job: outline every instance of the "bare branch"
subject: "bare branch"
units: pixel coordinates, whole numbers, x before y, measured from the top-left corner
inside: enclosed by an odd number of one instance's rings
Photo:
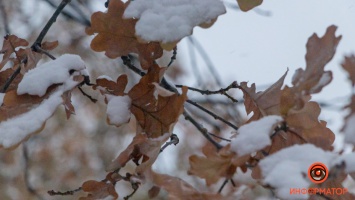
[[[40,200],[44,200],[44,198],[40,195],[38,193],[32,186],[30,183],[29,178],[29,173],[30,169],[29,160],[28,149],[26,143],[23,143],[23,149],[24,167],[24,178],[26,187],[29,193],[36,197]]]
[[[38,50],[36,48],[38,44],[40,46],[45,36],[50,28],[56,20],[59,15],[67,4],[71,2],[71,0],[62,0],[62,1],[55,11],[54,13],[45,26],[40,33],[36,40],[32,46],[32,48],[35,52],[36,51]]]
[[[175,46],[173,50],[173,56],[172,56],[170,61],[168,65],[166,66],[169,67],[174,61],[175,59],[176,61],[177,50],[177,46]]]
[[[170,141],[165,143],[163,147],[160,149],[160,153],[164,151],[165,148],[173,144],[176,146],[179,142],[179,139],[176,134],[172,134],[170,137]]]
[[[238,86],[237,82],[234,81],[234,82],[229,85],[229,86],[225,88],[221,88],[220,90],[213,91],[207,90],[203,90],[192,87],[187,87],[189,90],[198,92],[203,95],[207,95],[220,94],[224,95],[230,99],[235,103],[238,102],[237,100],[230,96],[227,92],[228,91],[233,88],[238,88]],[[179,88],[183,87],[183,85],[174,85]]]
[[[238,127],[233,124],[232,123],[227,121],[223,118],[212,112],[202,106],[201,106],[195,102],[192,101],[188,99],[187,101],[186,99],[186,102],[197,107],[198,108],[203,111],[215,118],[217,120],[219,120],[236,130],[238,130]]]
[[[76,189],[63,192],[51,190],[47,192],[50,196],[55,196],[57,195],[62,196],[71,195],[75,195],[73,194],[82,190],[82,188],[80,187]]]
[[[0,10],[2,14],[3,21],[5,32],[5,34],[10,34],[10,29],[9,27],[7,15],[5,7],[4,2],[3,0],[0,0]]]

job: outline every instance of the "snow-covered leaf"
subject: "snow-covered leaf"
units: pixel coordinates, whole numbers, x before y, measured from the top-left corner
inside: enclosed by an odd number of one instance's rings
[[[218,0],[158,0],[160,1],[152,0],[134,0],[136,1],[131,1],[124,14],[124,18],[137,18],[139,19],[135,27],[135,31],[136,35],[145,41],[157,41],[167,45],[163,45],[167,51],[175,47],[176,43],[185,37],[191,35],[194,27],[200,25],[204,27],[211,26],[218,16],[224,14],[226,10],[222,2]]]
[[[282,117],[273,115],[267,116],[255,121],[251,122],[242,126],[238,129],[236,137],[233,138],[231,144],[231,150],[235,152],[240,156],[247,155],[262,149],[267,146],[271,144],[270,136],[273,132],[273,130],[277,124],[283,121]]]

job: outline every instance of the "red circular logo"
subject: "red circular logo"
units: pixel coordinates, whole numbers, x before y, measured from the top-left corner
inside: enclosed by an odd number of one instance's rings
[[[314,183],[319,184],[324,182],[328,177],[328,171],[327,167],[323,163],[317,162],[311,165],[308,170],[308,178]]]

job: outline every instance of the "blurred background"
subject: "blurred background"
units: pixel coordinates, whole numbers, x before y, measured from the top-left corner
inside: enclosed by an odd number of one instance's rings
[[[313,33],[322,36],[328,26],[333,24],[338,26],[337,34],[343,36],[335,56],[325,69],[333,71],[333,82],[320,93],[312,98],[322,105],[321,119],[327,121],[329,126],[337,136],[334,150],[339,151],[344,149],[343,140],[340,130],[343,124],[343,118],[348,112],[342,108],[348,103],[351,92],[350,83],[340,65],[344,56],[355,52],[355,2],[351,0],[336,1],[324,0],[299,0],[281,1],[265,0],[262,5],[246,13],[240,11],[235,0],[224,0],[228,13],[219,17],[216,23],[209,29],[195,28],[193,36],[184,39],[178,44],[177,59],[166,73],[170,83],[192,86],[197,88],[213,90],[224,88],[234,81],[240,82],[245,81],[256,84],[258,90],[263,90],[280,78],[289,69],[285,84],[290,84],[294,71],[300,67],[305,67],[306,42]],[[100,101],[93,103],[76,90],[72,98],[76,113],[67,121],[64,108],[59,108],[55,114],[47,123],[43,131],[12,151],[0,150],[0,199],[76,199],[84,194],[80,193],[65,198],[61,196],[51,197],[47,194],[47,190],[64,191],[76,189],[86,180],[101,180],[106,176],[105,167],[129,144],[135,133],[135,122],[133,118],[130,123],[119,128],[106,124],[106,107],[101,96],[90,87],[84,85],[83,90]],[[90,49],[90,43],[93,37],[85,35],[85,27],[89,25],[91,14],[97,11],[105,11],[105,0],[72,0],[49,31],[44,41],[59,40],[59,46],[51,52],[56,57],[67,52],[80,55],[86,63],[93,83],[99,75],[107,75],[114,79],[124,72],[129,75],[129,88],[139,81],[139,77],[122,65],[121,59],[112,60]],[[7,31],[33,43],[60,1],[56,0],[0,0],[0,35],[5,36]],[[201,149],[206,142],[199,132],[181,117],[174,130],[181,142],[176,146],[169,146],[159,157],[153,167],[157,172],[179,177],[203,191],[217,192],[224,180],[207,188],[203,179],[186,175],[189,168],[188,157],[194,154],[201,155]],[[233,103],[223,96],[203,96],[190,91],[189,98],[201,104],[239,126],[248,118],[241,103]],[[194,117],[212,133],[227,138],[231,136],[232,130],[199,110],[187,105]],[[268,198],[269,191],[256,187],[249,189],[242,187],[235,189],[229,185],[223,190],[223,194],[241,192],[248,193],[250,199]],[[130,184],[119,181],[116,187],[121,199],[132,192]],[[239,173],[233,178],[237,184],[254,185],[248,174]],[[165,52],[163,57],[158,61],[161,66],[166,66],[169,62],[173,52]],[[141,188],[131,199],[146,199],[147,188]],[[238,100],[242,100],[241,91],[231,90],[230,94]],[[124,170],[133,171],[134,164],[130,163]],[[49,60],[43,55],[42,63]],[[131,58],[138,64],[134,54]],[[164,199],[164,193],[157,198]]]

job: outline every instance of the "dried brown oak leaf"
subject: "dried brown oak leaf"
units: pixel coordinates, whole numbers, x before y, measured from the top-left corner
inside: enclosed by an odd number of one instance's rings
[[[288,127],[287,130],[279,130],[271,137],[272,141],[271,145],[258,152],[253,158],[257,160],[263,159],[266,156],[274,153],[285,148],[292,146],[296,144],[301,144],[310,143],[325,150],[331,150],[333,149],[332,145],[335,139],[335,135],[331,130],[326,127],[326,122],[318,119],[321,110],[319,104],[311,101],[306,103],[302,109],[298,110],[293,109],[289,111],[288,115],[284,118]],[[261,178],[259,168],[254,168],[252,174],[254,178]]]
[[[305,58],[306,58],[306,69],[304,70],[301,68],[297,69],[292,79],[293,87],[289,87],[281,92],[286,94],[281,94],[282,98],[287,98],[281,100],[281,106],[282,114],[286,115],[288,110],[294,107],[296,109],[301,109],[306,101],[305,99],[310,99],[306,96],[317,93],[321,91],[323,87],[330,83],[332,79],[332,71],[324,71],[325,66],[333,57],[336,51],[336,48],[341,39],[342,36],[335,37],[335,34],[337,27],[333,25],[328,27],[324,36],[320,38],[315,34],[310,37],[306,45],[307,51]]]
[[[128,79],[126,74],[119,75],[115,83],[114,81],[104,78],[104,77],[96,79],[96,83],[93,87],[94,90],[99,89],[101,94],[104,95],[104,94],[108,94],[116,96],[123,96],[124,94],[125,89],[128,82]]]
[[[244,104],[247,114],[253,112],[253,116],[248,120],[251,121],[256,120],[268,115],[280,115],[280,106],[281,88],[283,84],[285,78],[287,74],[287,71],[281,78],[266,90],[262,92],[256,92],[256,88],[254,83],[248,88],[247,82],[243,82],[237,87],[243,91]]]
[[[115,186],[112,183],[108,182],[109,183],[103,182],[99,182],[94,180],[90,180],[85,182],[82,184],[82,190],[85,192],[89,192],[89,194],[85,197],[80,197],[79,200],[93,200],[102,199],[106,198],[110,196],[114,199],[117,199],[119,195],[117,193],[115,190]]]
[[[217,152],[215,147],[209,144],[204,146],[202,151],[205,156],[201,156],[193,155],[189,157],[190,167],[188,174],[191,175],[195,175],[206,180],[207,187],[215,183],[222,177],[227,178],[231,178],[234,174],[236,170],[236,166],[232,164],[233,157],[234,159],[235,154],[228,149],[230,149],[230,145],[225,146]]]
[[[170,176],[165,174],[160,174],[156,173],[151,170],[149,170],[143,175],[145,175],[147,180],[151,181],[155,186],[167,191],[168,193],[168,198],[166,199],[173,200],[223,200],[231,200],[235,198],[226,197],[223,197],[223,196],[219,194],[209,193],[200,192],[192,186],[183,180],[179,178]]]
[[[95,51],[101,52],[104,51],[106,56],[113,59],[118,57],[127,55],[130,53],[138,53],[140,62],[143,69],[148,69],[153,64],[155,59],[159,58],[163,55],[163,51],[158,42],[140,43],[135,36],[135,25],[137,21],[136,19],[123,19],[122,16],[129,3],[130,2],[124,3],[119,0],[110,0],[107,13],[99,12],[94,13],[91,17],[91,27],[86,28],[86,33],[90,35],[98,33],[92,41],[91,44],[91,48]]]
[[[345,55],[344,60],[342,64],[343,69],[347,71],[350,82],[351,81],[353,88],[355,85],[355,55],[349,55],[351,56],[346,56]]]
[[[12,68],[9,68],[3,71],[0,71],[0,89],[4,89],[3,88],[10,77],[15,73],[16,69]],[[7,91],[14,90],[16,89],[20,81],[22,80],[23,76],[22,74],[18,74],[12,81],[9,85],[7,89]]]
[[[171,133],[174,125],[183,111],[183,105],[187,98],[187,88],[185,87],[182,88],[182,94],[180,95],[171,92],[170,91],[171,95],[165,95],[170,92],[157,85],[159,84],[166,68],[161,68],[155,64],[149,69],[147,74],[141,78],[138,84],[137,84],[130,90],[128,94],[132,101],[131,111],[136,118],[140,126],[147,135],[152,138],[159,137],[166,133]],[[162,90],[167,92],[163,94]]]
[[[116,159],[112,161],[107,170],[108,171],[112,171],[116,170],[125,166],[127,162],[131,160],[139,165],[136,169],[136,173],[141,174],[152,166],[158,156],[160,152],[160,149],[164,142],[169,138],[170,134],[167,133],[158,138],[148,138],[146,134],[140,134],[138,133],[133,139],[127,148],[122,152],[120,154]],[[137,163],[141,160],[142,159],[141,163]]]
[[[0,54],[5,54],[3,55],[3,59],[0,63],[0,71],[10,59],[11,54],[17,51],[15,49],[18,47],[24,46],[28,46],[29,44],[25,39],[19,38],[15,35],[9,35],[4,37],[3,45],[1,51],[0,49]]]
[[[250,10],[262,4],[263,0],[237,0],[240,10],[244,11],[245,12]]]

